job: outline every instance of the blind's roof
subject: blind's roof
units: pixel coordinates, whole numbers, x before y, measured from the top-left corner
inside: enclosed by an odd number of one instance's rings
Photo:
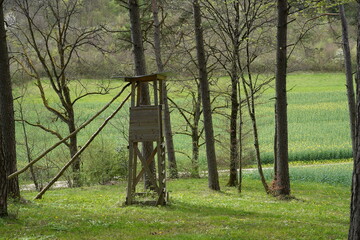
[[[112,78],[118,78],[123,79],[127,82],[138,82],[138,81],[142,82],[146,82],[158,80],[166,80],[167,76],[171,75],[170,74],[169,72],[164,72],[160,73],[156,73],[148,75],[134,76],[117,76]]]

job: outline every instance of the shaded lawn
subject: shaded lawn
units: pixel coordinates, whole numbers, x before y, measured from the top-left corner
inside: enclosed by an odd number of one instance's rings
[[[219,193],[208,190],[206,179],[183,179],[170,181],[167,186],[170,190],[171,204],[165,207],[146,207],[140,206],[122,207],[121,203],[125,200],[125,184],[110,186],[97,186],[78,189],[65,189],[50,191],[45,195],[43,200],[34,201],[26,205],[11,205],[11,212],[18,217],[0,220],[0,239],[7,239],[345,239],[347,235],[349,201],[350,195],[348,187],[314,183],[293,183],[293,193],[297,199],[290,201],[281,201],[265,194],[259,181],[250,179],[245,179],[243,194],[238,194],[236,189],[223,187],[223,191]],[[35,196],[35,192],[23,193],[29,199]],[[222,178],[222,187],[227,180]]]

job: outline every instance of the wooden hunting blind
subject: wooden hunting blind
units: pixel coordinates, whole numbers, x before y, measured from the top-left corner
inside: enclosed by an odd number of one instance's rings
[[[129,152],[128,175],[128,180],[127,195],[125,204],[129,205],[138,203],[156,205],[165,205],[168,199],[168,195],[166,191],[166,177],[165,154],[165,148],[163,132],[163,120],[162,116],[163,92],[164,83],[166,76],[162,74],[147,75],[132,77],[125,77],[125,81],[131,82],[131,103],[130,112],[129,135]],[[141,97],[141,91],[142,83],[149,83],[150,81],[153,86],[153,105],[141,105],[140,101]],[[145,173],[151,184],[154,192],[137,192],[136,186],[145,175]],[[139,148],[139,144],[145,142],[155,142],[155,147],[150,156],[143,156]],[[155,156],[157,156],[157,172],[151,171],[151,165],[155,160]],[[137,169],[138,158],[141,164],[141,169]],[[148,197],[145,202],[144,197]]]

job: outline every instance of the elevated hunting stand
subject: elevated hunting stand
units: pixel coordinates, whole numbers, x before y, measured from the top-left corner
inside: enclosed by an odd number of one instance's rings
[[[154,205],[165,205],[168,199],[168,195],[166,191],[166,178],[165,155],[165,148],[163,132],[162,107],[163,101],[163,86],[166,76],[161,74],[148,75],[133,77],[125,77],[125,81],[131,82],[131,101],[130,114],[129,137],[129,158],[127,195],[125,204],[129,205],[138,203]],[[140,105],[141,93],[141,83],[153,82],[153,105]],[[145,174],[150,181],[155,193],[136,192],[136,186]],[[155,142],[156,146],[150,156],[146,159],[139,149],[139,142]],[[150,166],[155,160],[155,155],[157,155],[157,174],[152,171]],[[141,201],[136,200],[136,197],[149,197],[153,200]],[[140,160],[142,169],[138,172],[137,167],[138,158]]]

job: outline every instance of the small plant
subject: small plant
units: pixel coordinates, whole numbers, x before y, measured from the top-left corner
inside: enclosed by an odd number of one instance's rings
[[[120,147],[116,148],[109,145],[106,145],[102,143],[100,144],[96,143],[91,147],[85,151],[82,158],[83,168],[83,183],[90,185],[91,184],[107,184],[112,181],[117,180],[123,178],[127,175],[127,149],[124,147]]]

